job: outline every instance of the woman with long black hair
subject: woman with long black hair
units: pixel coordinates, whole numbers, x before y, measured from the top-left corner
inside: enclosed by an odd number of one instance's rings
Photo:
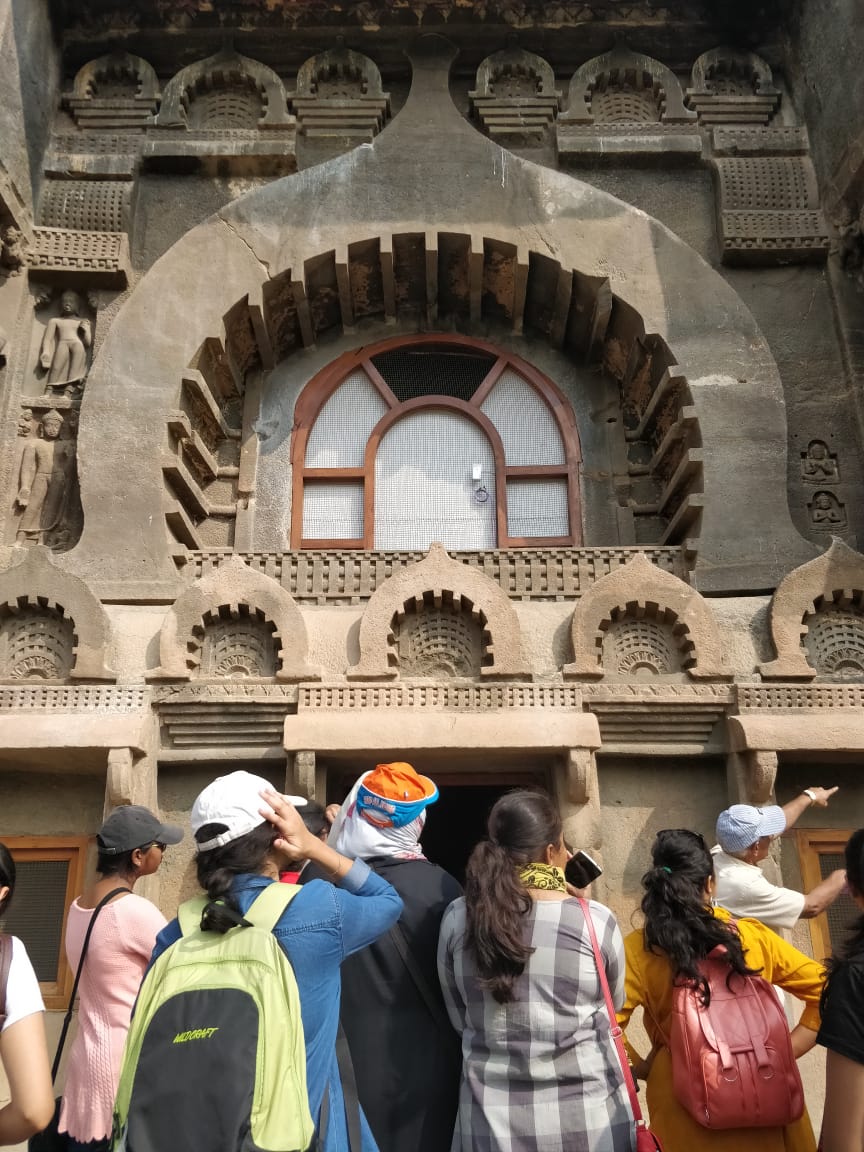
[[[816,1042],[827,1048],[826,1097],[820,1146],[823,1152],[859,1152],[864,1146],[864,914],[853,925],[851,934],[840,953],[829,962],[829,973],[822,1001],[822,1021]],[[844,849],[848,891],[859,907],[864,911],[864,827],[853,833]]]
[[[627,964],[626,1000],[617,1018],[624,1029],[638,1005],[644,1008],[644,1023],[653,1047],[647,1060],[632,1052],[636,1074],[647,1079],[647,1100],[652,1130],[670,1152],[815,1152],[815,1140],[806,1110],[799,1120],[784,1127],[717,1129],[698,1125],[674,1096],[671,1055],[667,1045],[670,1034],[674,987],[685,985],[704,995],[707,983],[698,966],[719,944],[725,948],[730,972],[745,976],[758,974],[806,1003],[800,1024],[792,1031],[792,1048],[796,1058],[814,1046],[819,1019],[818,1006],[825,970],[756,920],[742,919],[733,924],[729,913],[713,906],[714,878],[712,856],[702,836],[686,830],[660,831],[652,846],[652,866],[642,878],[644,926],[625,938]]]
[[[451,1022],[462,1036],[463,1071],[453,1152],[632,1152],[635,1125],[613,1042],[588,929],[579,903],[567,892],[563,870],[569,855],[563,843],[561,817],[548,795],[523,789],[505,795],[494,805],[488,820],[488,838],[476,846],[468,863],[464,897],[451,904],[442,921],[438,953],[439,976]],[[599,903],[589,904],[614,1004],[622,1003],[624,972],[622,939],[613,914]]]

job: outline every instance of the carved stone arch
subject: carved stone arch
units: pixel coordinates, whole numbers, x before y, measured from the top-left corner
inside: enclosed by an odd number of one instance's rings
[[[475,90],[469,94],[473,98],[502,96],[495,85],[501,78],[510,75],[524,75],[531,78],[534,83],[534,95],[540,97],[559,97],[560,93],[556,92],[555,76],[552,66],[540,56],[523,49],[515,48],[506,48],[487,57],[479,65],[476,75]]]
[[[531,674],[523,650],[518,618],[504,590],[481,572],[452,559],[440,544],[434,543],[423,561],[406,566],[385,581],[370,598],[360,623],[360,661],[348,670],[348,679],[362,680],[394,678],[398,676],[398,657],[393,651],[393,624],[406,614],[406,606],[429,603],[439,606],[445,602],[467,612],[482,625],[483,649],[480,676],[486,678],[525,677]]]
[[[217,481],[215,458],[224,450],[226,463],[241,441],[239,424],[247,377],[269,370],[288,357],[336,334],[350,334],[359,320],[421,324],[427,334],[416,339],[434,341],[450,327],[474,324],[488,332],[491,325],[542,340],[578,363],[604,370],[617,384],[630,456],[646,461],[652,497],[630,504],[636,522],[647,526],[641,542],[669,544],[698,539],[704,499],[702,435],[690,387],[666,341],[646,328],[640,313],[613,293],[608,279],[586,275],[545,255],[492,236],[429,232],[424,234],[383,234],[321,253],[268,279],[257,300],[244,295],[222,316],[222,333],[206,338],[182,375],[180,403],[185,419],[169,418],[169,433],[182,466],[162,467],[170,500],[166,517],[172,538],[193,550],[205,547],[204,520],[209,546],[253,547],[251,536],[240,531],[242,515],[232,516],[237,500],[225,501],[224,480]],[[223,493],[210,504],[210,487]]]
[[[158,77],[153,67],[140,56],[118,51],[95,58],[83,66],[77,73],[73,82],[72,97],[77,100],[88,100],[99,97],[99,83],[102,78],[113,76],[126,77],[138,84],[135,100],[154,102],[158,101],[160,94]]]
[[[160,110],[155,119],[156,125],[161,128],[188,128],[187,110],[192,97],[199,86],[241,81],[253,85],[262,98],[262,115],[256,126],[261,129],[291,125],[294,121],[288,112],[285,89],[278,75],[267,66],[233,51],[223,51],[183,68],[166,84]]]
[[[159,637],[160,665],[148,679],[189,680],[200,661],[204,627],[209,619],[219,617],[222,609],[233,610],[243,605],[273,624],[278,663],[275,678],[280,681],[314,680],[320,677],[307,663],[307,635],[302,615],[293,598],[272,578],[247,566],[239,556],[234,555],[227,562],[194,582],[175,602],[167,612]]]
[[[864,596],[864,555],[854,550],[836,536],[824,554],[790,572],[777,587],[770,606],[770,633],[777,658],[760,666],[759,670],[765,679],[813,679],[818,671],[810,662],[802,640],[809,630],[807,619],[828,608],[848,611],[855,606],[850,615],[859,616]],[[864,664],[864,644],[860,656]]]
[[[623,615],[661,614],[665,622],[672,624],[687,673],[695,679],[731,679],[731,674],[725,666],[720,633],[707,601],[692,587],[672,574],[655,568],[643,553],[638,553],[630,562],[593,584],[577,604],[570,626],[575,660],[563,668],[565,678],[599,678],[605,675],[600,659],[605,633],[616,619]]]
[[[691,87],[686,95],[713,95],[712,77],[721,74],[737,74],[752,81],[754,95],[780,98],[780,94],[773,84],[772,70],[764,59],[752,52],[740,52],[724,47],[718,47],[701,55],[694,63],[691,75]]]
[[[384,98],[384,94],[380,71],[374,61],[362,53],[346,48],[340,48],[322,52],[306,60],[298,72],[296,83],[296,98],[318,97],[323,95],[319,90],[319,81],[334,76],[356,83],[358,90],[356,95],[371,98]]]
[[[696,114],[685,108],[680,82],[671,69],[651,57],[619,47],[588,61],[576,71],[570,81],[567,119],[574,124],[594,124],[595,120],[591,110],[592,94],[600,83],[612,81],[618,83],[629,82],[640,88],[651,88],[658,102],[660,122],[667,124],[684,124],[696,122]]]
[[[110,638],[109,623],[101,603],[82,580],[54,566],[50,549],[39,546],[23,550],[23,559],[0,573],[0,614],[5,615],[16,612],[28,606],[53,610],[72,623],[72,662],[69,674],[71,679],[114,681],[117,675],[107,666],[107,654]]]

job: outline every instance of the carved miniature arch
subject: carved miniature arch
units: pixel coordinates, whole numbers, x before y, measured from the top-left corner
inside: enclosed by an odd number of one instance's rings
[[[664,613],[667,622],[671,622],[689,675],[698,679],[731,679],[731,674],[725,666],[720,633],[707,601],[692,587],[677,577],[653,565],[643,553],[638,553],[630,562],[596,582],[577,603],[571,622],[571,635],[575,659],[562,670],[565,678],[602,678],[605,674],[600,662],[605,633],[614,621],[624,615],[655,609]]]
[[[776,656],[774,660],[760,665],[759,670],[765,679],[813,679],[818,672],[809,662],[801,640],[808,630],[807,618],[830,603],[861,603],[864,598],[864,556],[851,548],[841,539],[834,537],[830,546],[824,554],[790,572],[777,587],[770,606],[770,633]]]
[[[84,100],[99,96],[99,82],[107,77],[116,76],[127,78],[137,83],[138,87],[136,98],[145,101],[155,101],[159,99],[159,81],[154,69],[144,58],[125,52],[114,52],[92,59],[79,70],[74,78],[72,97]]]
[[[522,49],[508,48],[495,53],[483,60],[478,68],[476,76],[476,90],[470,94],[473,98],[495,96],[495,83],[501,77],[510,74],[521,74],[532,78],[536,85],[536,96],[560,96],[556,89],[554,72],[551,65],[542,57]]]
[[[660,120],[666,124],[691,123],[697,121],[696,113],[685,108],[683,94],[679,80],[669,67],[652,58],[623,48],[616,48],[611,51],[586,62],[572,76],[569,87],[568,120],[573,123],[594,124],[594,118],[590,109],[592,94],[599,82],[611,80],[621,81],[628,79],[643,87],[653,89],[658,99],[661,112]]]
[[[101,603],[82,580],[54,566],[50,549],[40,546],[24,550],[24,559],[0,573],[0,616],[28,607],[52,609],[73,623],[73,660],[70,677],[77,680],[116,681],[116,675],[107,665],[107,651],[110,639],[109,623]]]
[[[689,384],[664,338],[647,330],[639,313],[613,293],[608,279],[586,275],[545,255],[493,237],[444,232],[375,235],[319,254],[267,280],[257,301],[243,296],[223,316],[223,331],[204,340],[183,374],[182,385],[209,397],[213,437],[221,435],[218,412],[240,403],[249,373],[267,372],[287,358],[337,334],[350,335],[361,321],[419,327],[431,342],[452,329],[492,333],[497,328],[543,341],[576,363],[607,372],[619,386],[627,440],[633,445],[644,444],[644,458],[650,460],[669,513],[660,512],[662,544],[698,538],[703,496],[700,426]],[[336,374],[344,364],[340,357],[323,371]],[[192,545],[172,527],[179,542]],[[657,522],[656,508],[650,505],[652,522]]]
[[[223,51],[183,68],[166,84],[160,110],[154,121],[158,127],[176,128],[187,126],[187,109],[196,90],[205,85],[239,80],[254,86],[262,98],[263,111],[257,127],[264,128],[293,124],[293,119],[288,112],[285,89],[277,73],[265,65],[233,51]]]
[[[273,626],[277,655],[276,679],[282,681],[314,680],[320,677],[307,663],[307,635],[302,615],[293,598],[273,579],[248,567],[239,556],[234,555],[227,562],[194,582],[175,602],[167,613],[159,635],[160,666],[148,679],[189,680],[200,662],[204,628],[207,622],[220,616],[220,609],[234,609],[241,604],[258,613]]]
[[[410,602],[439,604],[447,598],[467,612],[481,625],[484,634],[482,678],[527,677],[529,668],[524,655],[518,618],[505,592],[486,575],[451,558],[440,543],[433,543],[426,557],[420,562],[406,566],[385,581],[370,598],[360,623],[360,661],[348,670],[348,679],[363,680],[396,678],[399,670],[390,661],[394,623],[404,614]]]
[[[772,71],[766,61],[753,52],[739,52],[723,47],[718,47],[701,55],[694,63],[691,75],[691,88],[687,94],[700,95],[712,95],[711,81],[713,76],[721,74],[739,74],[747,77],[753,82],[755,95],[776,97],[780,94],[774,86]]]
[[[319,80],[335,76],[359,83],[363,97],[384,98],[381,74],[376,64],[366,55],[347,48],[339,48],[320,53],[306,60],[301,67],[297,76],[295,98],[312,98],[318,95],[317,88]]]

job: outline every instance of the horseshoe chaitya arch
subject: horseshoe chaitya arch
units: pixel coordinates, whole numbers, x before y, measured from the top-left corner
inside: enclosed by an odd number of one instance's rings
[[[452,486],[473,484],[473,498],[490,499],[489,515],[494,531],[493,547],[580,545],[582,537],[578,471],[581,458],[577,425],[568,400],[548,378],[517,356],[479,339],[447,334],[428,334],[390,339],[340,357],[311,380],[298,399],[291,453],[293,482],[291,547],[371,549],[380,545],[381,479],[380,454],[385,438],[403,421],[428,413],[439,413],[474,425],[491,450],[493,476],[463,477]],[[330,400],[349,381],[361,382],[378,408],[360,459],[355,459],[350,466],[318,466],[308,458],[319,419]],[[461,396],[432,391],[413,396],[402,394],[392,377],[388,384],[382,358],[392,353],[437,355],[461,353],[478,359],[477,379]],[[549,443],[537,446],[532,461],[530,449],[520,448],[518,455],[492,394],[500,384],[502,391],[515,387],[550,431]],[[330,485],[354,503],[354,523],[363,530],[333,538],[309,534],[304,515],[310,494]],[[547,534],[515,530],[532,521],[516,512],[520,501],[525,499],[532,485],[557,502],[557,518],[549,519],[565,530]],[[411,547],[428,547],[432,540],[410,543]]]

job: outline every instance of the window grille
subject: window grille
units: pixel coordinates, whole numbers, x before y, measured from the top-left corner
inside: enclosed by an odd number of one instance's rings
[[[425,351],[418,347],[416,350],[404,349],[381,353],[373,358],[373,363],[396,396],[402,402],[424,395],[444,395],[467,401],[471,399],[495,363],[496,358],[488,353],[469,353],[462,351]]]
[[[506,465],[513,466],[557,465],[565,463],[564,445],[557,423],[545,402],[535,389],[513,371],[507,370],[502,375],[480,407],[489,418],[500,435],[504,448]],[[537,536],[545,533],[530,533]]]
[[[449,411],[421,410],[403,418],[389,430],[379,446],[375,469],[375,547],[381,549],[426,549],[437,539],[447,548],[470,550],[496,547],[495,463],[491,446],[483,430],[467,417]],[[481,476],[477,489],[472,478],[475,466],[480,464]]]
[[[305,463],[307,467],[324,468],[349,467],[363,467],[367,441],[374,427],[388,410],[388,405],[363,371],[355,371],[343,382],[323,405],[316,419],[307,443]]]
[[[569,535],[569,506],[567,478],[550,478],[546,479],[508,479],[507,484],[507,523],[509,536],[516,539],[551,537],[565,537]]]
[[[307,481],[304,487],[303,520],[303,538],[310,540],[361,540],[364,533],[364,490],[362,482],[323,482]]]

